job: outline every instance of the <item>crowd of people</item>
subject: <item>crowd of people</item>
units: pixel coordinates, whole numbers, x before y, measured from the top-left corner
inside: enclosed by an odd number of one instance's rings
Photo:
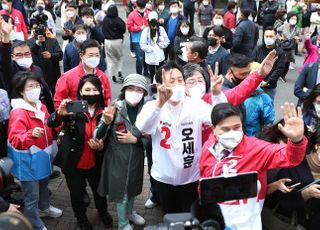
[[[23,191],[23,213],[36,230],[47,230],[42,217],[60,218],[64,211],[52,205],[48,185],[56,173],[53,164],[61,169],[70,193],[71,206],[81,230],[94,229],[86,213],[90,199],[86,188],[89,183],[98,215],[107,229],[114,226],[113,218],[108,211],[108,202],[115,202],[118,229],[129,230],[149,223],[134,210],[135,197],[142,193],[145,157],[147,158],[150,177],[150,197],[144,205],[148,210],[160,205],[163,214],[188,212],[195,203],[199,206],[199,179],[257,171],[257,197],[218,203],[220,229],[277,229],[279,223],[291,229],[318,229],[320,222],[320,119],[320,75],[319,66],[320,44],[320,5],[301,0],[264,1],[246,0],[229,0],[223,9],[217,9],[215,0],[149,0],[129,0],[121,5],[111,0],[62,0],[55,4],[50,0],[23,1],[19,0],[1,0],[0,15],[0,157],[8,156],[13,162],[11,173]],[[286,103],[280,108],[284,119],[275,122],[275,104],[278,80],[286,82],[286,74],[296,68],[299,72],[294,87],[294,94],[298,99],[298,104]],[[0,198],[0,211],[21,212],[20,206]],[[123,59],[127,54],[135,64],[135,72],[124,76]],[[295,63],[296,55],[306,57],[301,67]],[[113,84],[121,84],[121,91],[112,96]],[[118,7],[124,7],[127,18],[121,18]],[[129,51],[123,48],[128,33]]]

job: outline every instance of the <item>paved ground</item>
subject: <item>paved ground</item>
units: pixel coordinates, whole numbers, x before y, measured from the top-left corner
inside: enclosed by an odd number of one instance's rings
[[[62,217],[57,219],[45,219],[45,222],[49,230],[55,229],[58,230],[72,230],[77,228],[77,224],[71,207],[69,193],[63,176],[50,182],[50,188],[52,192],[52,204],[62,209],[64,213]],[[143,191],[141,195],[137,197],[134,208],[140,214],[144,216],[148,225],[152,225],[161,222],[162,218],[162,213],[159,207],[149,210],[144,208],[144,202],[149,198],[149,177],[145,172],[143,187]],[[291,70],[287,76],[288,82],[284,84],[285,83],[279,81],[278,90],[275,103],[277,118],[280,118],[279,107],[284,101],[296,102],[297,100],[293,95],[293,87],[295,80],[298,76],[297,68],[295,70]],[[135,72],[135,59],[130,57],[129,52],[128,34],[126,33],[124,45],[124,63],[123,71],[124,75]],[[104,228],[100,220],[94,207],[93,201],[91,195],[91,204],[87,211],[89,219],[93,224],[95,229],[104,229]],[[109,210],[114,218],[114,229],[116,229],[117,223],[114,203],[109,205]],[[121,84],[113,84],[112,87],[113,98],[116,98],[121,88]],[[120,16],[125,20],[125,14],[123,9],[120,5],[119,10]],[[298,56],[297,61],[299,67],[304,58]],[[56,25],[61,25],[58,21]]]

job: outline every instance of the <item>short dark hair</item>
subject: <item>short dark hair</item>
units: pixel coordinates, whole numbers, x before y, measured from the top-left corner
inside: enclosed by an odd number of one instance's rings
[[[243,121],[243,116],[240,109],[237,107],[229,103],[220,103],[222,104],[217,104],[213,109],[211,115],[211,117],[212,125],[215,126],[219,123],[227,118],[232,116],[236,116],[240,117],[240,120]]]
[[[155,78],[156,82],[161,84],[163,83],[162,80],[162,69],[166,70],[164,71],[166,72],[170,71],[172,69],[178,69],[182,74],[183,76],[183,71],[181,67],[174,61],[170,61],[166,63],[163,66],[158,69],[155,75]]]
[[[82,97],[80,94],[81,91],[85,83],[89,82],[96,87],[100,94],[100,99],[97,105],[98,106],[102,108],[104,108],[105,104],[104,103],[104,98],[103,93],[102,84],[100,80],[97,75],[93,74],[87,74],[82,77],[79,83],[77,91],[77,97],[78,99],[82,99]]]
[[[298,20],[298,15],[294,12],[292,11],[288,13],[287,15],[287,19],[288,23],[289,21],[292,17],[296,16]]]
[[[180,5],[178,0],[171,0],[169,3],[169,7],[174,4],[177,4],[179,7]]]
[[[277,30],[271,26],[267,26],[269,27],[266,27],[264,32],[268,30],[270,31],[274,31],[275,33],[276,34],[277,34]]]
[[[238,68],[244,68],[248,66],[253,60],[245,55],[237,53],[235,53],[231,55],[228,61],[229,67],[230,69],[231,67]]]
[[[224,12],[220,10],[216,10],[214,13],[214,16],[217,15],[224,17]]]
[[[17,40],[18,41],[14,41],[11,47],[11,51],[12,55],[14,51],[17,47],[23,47],[28,46],[30,49],[31,51],[31,49],[27,41],[23,41]]]
[[[241,8],[240,11],[245,18],[248,18],[252,12],[250,11],[253,11],[249,8]]]
[[[280,8],[276,11],[275,16],[275,20],[279,19],[283,19],[283,17],[287,12],[285,8]]]
[[[214,34],[219,37],[223,37],[224,35],[224,31],[222,27],[220,26],[212,26],[208,31],[207,37],[209,33],[212,29],[214,33]]]
[[[81,11],[81,17],[88,15],[90,16],[94,16],[94,12],[92,8],[86,6],[82,8]]]
[[[65,7],[66,8],[71,8],[78,9],[78,5],[77,7],[76,3],[72,2],[68,2]]]
[[[100,53],[101,51],[100,46],[98,42],[99,41],[97,41],[93,39],[88,39],[84,41],[80,46],[80,51],[83,55],[84,54],[87,48],[98,48]]]
[[[72,28],[72,33],[74,34],[77,30],[82,29],[86,31],[86,29],[84,25],[85,24],[75,24]]]
[[[23,97],[22,94],[22,93],[24,90],[25,85],[28,79],[29,80],[33,80],[38,81],[41,85],[41,81],[39,76],[35,74],[30,71],[19,71],[19,72],[15,74],[13,78],[11,83],[14,88],[15,95],[16,95],[21,98]]]
[[[146,1],[144,0],[137,0],[136,4],[137,4],[138,7],[145,7],[146,5]]]
[[[93,0],[93,3],[92,7],[95,11],[97,9],[101,10],[102,5],[102,1],[100,0]]]
[[[191,49],[193,53],[196,52],[198,53],[200,58],[203,59],[205,59],[208,53],[208,46],[207,41],[203,38],[195,36],[190,37]]]
[[[182,24],[185,24],[189,26],[189,31],[187,35],[186,36],[191,37],[193,34],[194,36],[194,29],[190,22],[186,19],[182,19],[184,20],[181,20],[178,24],[176,32],[177,37],[178,36],[184,36],[186,35],[183,35],[180,28]]]
[[[236,7],[237,5],[237,3],[233,1],[229,1],[227,4],[227,9],[228,11]]]

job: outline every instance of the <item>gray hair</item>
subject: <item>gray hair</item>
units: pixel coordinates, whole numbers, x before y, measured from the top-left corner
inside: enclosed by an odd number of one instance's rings
[[[184,65],[182,69],[183,69],[184,81],[185,81],[190,77],[191,77],[197,72],[199,72],[203,77],[205,80],[205,73],[202,67],[198,64],[190,63],[186,63],[188,64]]]

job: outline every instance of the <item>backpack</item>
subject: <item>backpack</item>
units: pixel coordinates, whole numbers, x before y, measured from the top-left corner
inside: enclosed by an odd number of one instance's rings
[[[10,115],[10,102],[7,91],[3,90],[5,89],[0,89],[0,122],[2,122],[9,119]]]

